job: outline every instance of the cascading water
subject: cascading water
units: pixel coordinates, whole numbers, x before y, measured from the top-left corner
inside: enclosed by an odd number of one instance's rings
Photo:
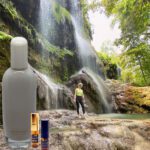
[[[98,92],[99,96],[101,100],[101,102],[103,105],[103,111],[107,113],[110,113],[112,111],[112,107],[110,103],[109,103],[107,99],[110,99],[110,95],[108,94],[108,90],[103,80],[99,75],[92,71],[88,68],[84,68],[80,70],[81,74],[83,72],[90,76],[95,84],[96,84],[96,88]]]
[[[72,15],[72,22],[74,26],[75,30],[75,37],[78,49],[79,49],[79,57],[83,67],[85,67],[85,66],[90,68],[95,71],[97,71],[96,58],[96,57],[93,50],[92,49],[91,44],[90,46],[90,41],[88,39],[84,38],[83,32],[75,18]]]
[[[85,67],[85,66],[93,70],[93,71],[97,71],[96,58],[95,52],[94,51],[91,45],[90,41],[86,36],[83,26],[82,12],[79,6],[79,1],[77,0],[73,0],[73,2],[71,12],[72,17],[71,15],[72,22],[75,30],[74,37],[75,35],[76,44],[78,49],[79,57],[83,67]]]
[[[107,94],[106,94],[104,89],[105,89],[103,80],[100,80],[98,76],[95,73],[97,73],[98,72],[97,57],[95,52],[91,45],[90,41],[87,37],[84,30],[84,25],[82,16],[82,12],[79,6],[80,3],[79,0],[72,0],[71,15],[72,23],[74,27],[75,30],[74,35],[76,42],[76,43],[78,50],[78,55],[80,60],[83,67],[86,67],[90,69],[95,72],[88,71],[92,77],[92,78],[95,84],[96,83],[99,94],[100,100],[105,110],[105,112],[110,112],[111,108],[108,103],[107,98]],[[56,1],[50,0],[41,0],[40,3],[40,17],[39,21],[40,29],[41,34],[46,37],[49,41],[51,41],[50,39],[52,35],[51,32],[55,31],[55,27],[53,25],[53,21],[51,12],[51,8],[55,2]],[[48,107],[48,109],[54,108],[58,108],[59,103],[58,100],[58,92],[60,87],[47,77],[46,75],[40,74],[40,76],[44,81],[47,85],[46,91],[46,99]],[[63,3],[61,0],[61,4]]]
[[[58,85],[51,80],[53,79],[51,79],[47,76],[44,74],[43,74],[31,67],[32,70],[36,73],[38,80],[38,84],[39,90],[40,88],[39,94],[43,96],[40,97],[45,97],[46,103],[46,109],[57,109],[59,107],[58,104],[58,93],[60,89],[61,91],[61,87],[62,86]]]
[[[51,27],[51,21],[52,23],[51,19],[51,15],[50,13],[51,5],[50,0],[40,0],[40,6],[39,21],[39,29],[43,36],[45,36],[47,38],[49,34],[49,31]]]
[[[49,108],[48,109],[54,108],[57,109],[58,107],[58,91],[60,87],[56,84],[48,77],[45,75],[40,73],[40,76],[45,83],[47,84],[46,89],[46,103],[47,103]]]
[[[93,80],[96,84],[100,95],[100,100],[102,103],[104,108],[107,113],[111,112],[111,106],[108,102],[107,97],[107,93],[105,93],[105,84],[103,80],[102,80],[100,76],[99,77],[95,74],[98,73],[97,66],[97,60],[96,55],[92,47],[89,39],[87,38],[86,37],[85,32],[83,27],[83,23],[82,12],[79,5],[79,0],[73,0],[72,8],[71,11],[72,17],[72,21],[75,31],[74,35],[76,40],[76,43],[78,50],[80,60],[81,58],[82,66],[85,67],[89,68],[88,72],[93,79]],[[93,72],[89,70],[90,69],[94,71],[95,72]]]
[[[50,41],[51,39],[53,28],[53,23],[52,16],[51,12],[53,5],[54,2],[51,0],[40,0],[40,4],[39,21],[39,30],[42,35],[48,40]],[[60,89],[59,85],[55,84],[48,76],[43,74],[36,71],[37,75],[38,74],[42,81],[44,81],[46,85],[45,88],[46,92],[45,90],[46,96],[45,95],[46,102],[46,108],[49,109],[57,109],[59,107],[58,100],[58,92]],[[43,56],[45,57],[44,54]]]

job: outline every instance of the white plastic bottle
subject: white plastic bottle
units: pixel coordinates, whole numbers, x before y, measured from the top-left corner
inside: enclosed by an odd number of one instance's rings
[[[11,66],[5,73],[3,77],[2,84],[2,99],[3,121],[4,133],[8,143],[11,148],[27,148],[30,142],[30,113],[34,113],[36,110],[36,95],[37,81],[36,77],[31,69],[28,64],[28,44],[26,39],[22,37],[16,37],[11,40]]]

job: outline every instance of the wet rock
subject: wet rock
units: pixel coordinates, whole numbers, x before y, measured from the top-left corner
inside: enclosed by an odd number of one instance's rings
[[[65,86],[64,85],[55,83],[54,81],[47,76],[41,73],[35,69],[31,67],[37,77],[38,81],[38,87],[37,91],[38,101],[38,109],[42,110],[49,109],[47,110],[52,109],[64,108],[67,109],[73,109],[74,107],[73,99],[73,95],[70,89]]]
[[[24,18],[25,18],[34,25],[37,25],[35,24],[39,21],[37,19],[39,15],[39,12],[38,12],[40,8],[40,0],[30,0],[26,1],[20,0],[11,0],[15,5],[16,8],[20,11]]]
[[[103,113],[107,113],[111,111],[112,109],[112,99],[111,95],[102,78],[98,75],[97,75],[92,71],[86,68],[82,68],[78,73],[70,77],[70,79],[66,84],[71,90],[74,94],[75,88],[76,88],[78,83],[81,82],[83,83],[83,87],[85,98],[86,108],[88,112]]]
[[[141,149],[145,150],[149,150],[150,144],[150,133],[149,131],[150,119],[144,120],[133,120],[104,118],[99,115],[94,114],[90,113],[86,115],[86,119],[80,119],[75,116],[77,116],[75,111],[65,110],[53,110],[49,111],[40,111],[40,118],[49,118],[50,126],[50,130],[49,137],[50,135],[49,145],[51,150],[107,150],[141,150]],[[4,140],[3,129],[0,129],[0,148],[5,150],[9,149],[7,145]],[[40,146],[39,148],[36,150],[40,150]],[[28,149],[31,150],[31,148]]]
[[[105,82],[106,84],[109,88],[113,96],[112,100],[113,102],[113,108],[115,112],[122,113],[149,113],[150,111],[149,94],[150,88],[148,87],[136,87],[129,84],[122,84],[120,81],[116,80],[106,80]]]

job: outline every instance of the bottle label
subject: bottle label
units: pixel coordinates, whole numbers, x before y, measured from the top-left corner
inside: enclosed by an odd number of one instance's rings
[[[48,150],[48,145],[49,147],[48,143],[49,145],[48,138],[41,138],[41,146],[42,150]]]
[[[32,136],[32,143],[38,143],[38,135],[34,134]]]

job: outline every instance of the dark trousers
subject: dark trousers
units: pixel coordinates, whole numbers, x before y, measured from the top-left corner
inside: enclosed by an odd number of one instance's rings
[[[80,104],[82,108],[83,114],[85,113],[85,110],[82,96],[76,96],[76,100],[77,112],[79,115],[79,104]]]

